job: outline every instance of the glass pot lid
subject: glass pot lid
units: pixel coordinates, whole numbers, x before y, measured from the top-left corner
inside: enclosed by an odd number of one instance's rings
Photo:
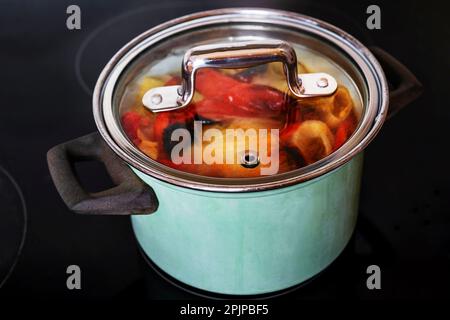
[[[113,150],[138,170],[174,184],[205,190],[222,191],[248,191],[272,188],[307,180],[322,174],[346,162],[364,147],[378,130],[385,115],[386,91],[384,77],[376,61],[365,48],[338,29],[328,30],[331,26],[294,14],[272,10],[236,9],[223,9],[189,16],[169,22],[138,37],[121,50],[105,69],[97,84],[94,105],[96,120],[100,131]]]

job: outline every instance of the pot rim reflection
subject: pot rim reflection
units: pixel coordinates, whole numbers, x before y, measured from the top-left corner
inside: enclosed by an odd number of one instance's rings
[[[135,169],[171,184],[198,190],[225,192],[247,192],[273,189],[304,182],[323,175],[343,165],[364,149],[379,131],[386,117],[388,105],[388,91],[387,84],[383,71],[378,62],[371,52],[357,40],[345,32],[325,22],[306,16],[290,12],[269,9],[231,8],[200,12],[169,21],[145,32],[134,39],[126,45],[111,59],[102,72],[97,82],[93,97],[94,117],[100,133],[114,152]],[[118,81],[128,67],[139,55],[159,42],[195,28],[216,26],[225,23],[244,23],[288,28],[301,33],[308,33],[330,43],[345,53],[359,70],[367,88],[367,100],[363,101],[364,111],[359,125],[352,137],[339,149],[322,159],[308,166],[277,175],[254,178],[220,178],[201,176],[173,169],[163,165],[145,155],[132,144],[121,129],[113,104]]]

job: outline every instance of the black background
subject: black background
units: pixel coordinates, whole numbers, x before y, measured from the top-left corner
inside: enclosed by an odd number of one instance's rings
[[[56,192],[49,175],[45,156],[48,149],[57,144],[96,130],[91,109],[91,91],[101,69],[117,50],[134,36],[159,23],[192,12],[219,7],[250,6],[277,8],[308,14],[332,23],[357,37],[365,44],[379,46],[404,63],[424,85],[424,94],[385,125],[366,152],[361,200],[361,214],[354,238],[345,252],[331,268],[313,282],[290,294],[285,298],[317,299],[324,298],[339,299],[450,298],[450,191],[448,150],[449,146],[450,110],[449,102],[450,38],[449,9],[445,8],[444,2],[422,1],[204,1],[138,1],[134,0],[18,1],[0,0],[0,94],[1,100],[0,129],[0,165],[7,169],[22,188],[28,210],[28,232],[23,252],[12,275],[0,291],[1,296],[11,297],[81,299],[86,298],[127,298],[173,299],[194,297],[169,284],[150,269],[140,255],[131,230],[129,218],[78,216],[68,211]],[[98,190],[110,183],[98,166],[87,164],[79,168],[83,175],[83,182],[92,190]],[[370,291],[365,287],[366,269],[369,264],[378,264],[382,271],[382,290]],[[374,3],[381,7],[383,29],[371,31],[365,27],[367,6]],[[66,267],[72,264],[80,265],[82,272],[82,290],[69,291],[66,287]],[[66,7],[71,4],[80,5],[82,14],[82,30],[70,31],[66,28]]]

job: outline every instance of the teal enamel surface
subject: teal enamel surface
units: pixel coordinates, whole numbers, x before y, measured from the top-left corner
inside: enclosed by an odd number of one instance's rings
[[[320,272],[338,256],[349,240],[354,229],[357,216],[362,162],[362,155],[358,155],[349,162],[336,170],[312,181],[280,189],[251,193],[219,193],[191,190],[167,184],[135,170],[140,177],[153,188],[159,200],[160,206],[154,214],[146,216],[132,216],[132,222],[135,234],[143,250],[161,269],[182,282],[201,289],[224,294],[261,294],[284,289],[303,282]]]

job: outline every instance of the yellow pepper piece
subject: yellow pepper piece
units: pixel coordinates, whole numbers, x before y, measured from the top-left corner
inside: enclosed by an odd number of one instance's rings
[[[195,92],[192,102],[195,102],[193,103],[201,101],[203,98],[203,97],[200,93],[196,92]]]
[[[142,141],[139,145],[139,149],[142,151],[151,158],[155,160],[158,158],[158,143],[153,141],[147,140],[142,140]]]
[[[153,88],[157,87],[164,86],[164,81],[158,78],[150,77],[146,77],[140,82],[139,87],[139,89],[138,98],[140,102],[142,98],[147,91]]]

